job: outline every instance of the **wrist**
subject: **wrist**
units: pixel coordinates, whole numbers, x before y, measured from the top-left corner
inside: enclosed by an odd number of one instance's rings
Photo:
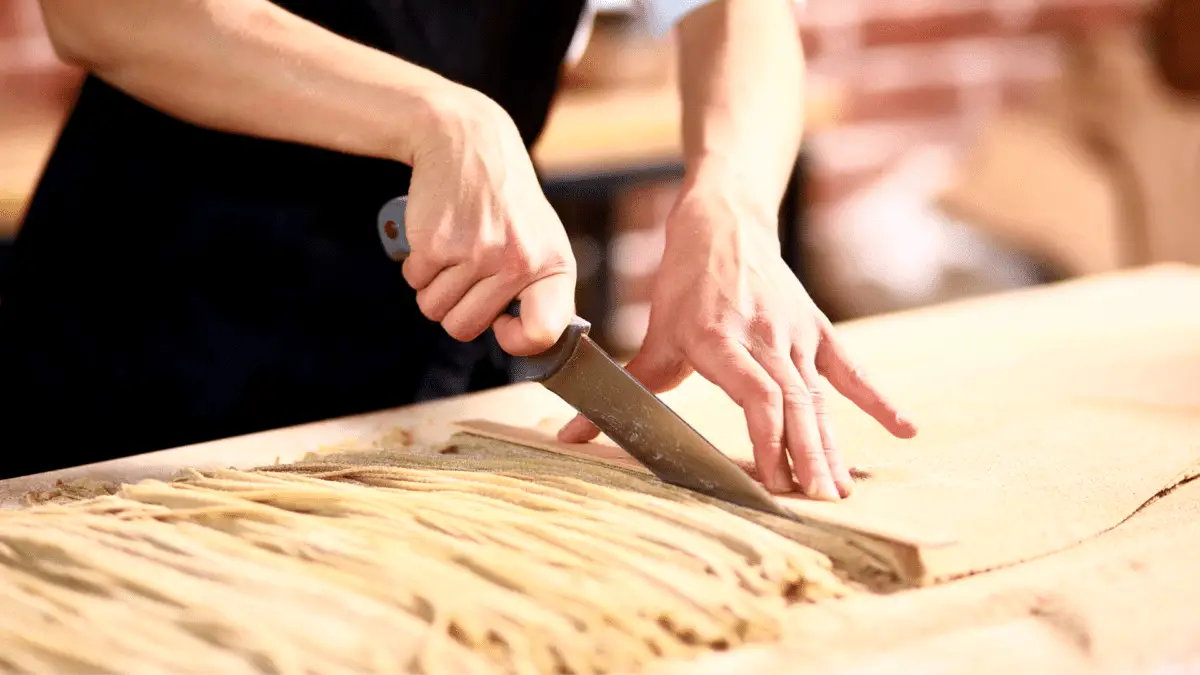
[[[467,144],[484,143],[496,147],[509,140],[511,136],[520,137],[515,124],[501,106],[480,91],[446,80],[427,89],[417,106],[418,110],[416,129],[410,144],[410,165],[426,156],[444,156],[449,152],[460,152]]]
[[[695,162],[684,181],[679,199],[681,203],[700,203],[702,209],[709,211],[728,212],[733,218],[721,219],[727,222],[762,227],[777,236],[779,210],[783,195],[763,189],[761,180],[739,168],[738,164],[730,159],[714,155],[709,155]]]

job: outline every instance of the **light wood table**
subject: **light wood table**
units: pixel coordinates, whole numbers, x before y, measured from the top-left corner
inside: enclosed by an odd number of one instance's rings
[[[880,388],[918,420],[925,414],[945,419],[945,426],[970,427],[968,416],[988,407],[988,401],[1035,399],[1019,392],[989,390],[970,393],[971,405],[942,408],[943,393],[930,390],[929,381],[954,382],[971,374],[958,372],[952,355],[994,354],[996,359],[1016,358],[1014,381],[1022,381],[1022,372],[1044,377],[1045,368],[1061,368],[1065,372],[1104,373],[1108,364],[1083,346],[1076,349],[1073,363],[1048,362],[1050,350],[1037,341],[1050,334],[1057,343],[1088,343],[1092,324],[1108,322],[1113,304],[1107,298],[1133,299],[1140,311],[1162,323],[1188,324],[1197,311],[1180,306],[1200,296],[1200,267],[1166,264],[1112,273],[856,320],[837,325],[839,339]],[[374,441],[402,429],[416,442],[445,441],[461,420],[489,420],[515,426],[554,428],[574,415],[570,407],[539,384],[523,383],[443,400],[204,443],[33,476],[0,480],[0,508],[13,507],[20,495],[58,480],[86,477],[126,480],[162,476],[185,467],[252,466],[295,460],[311,451]],[[662,398],[698,429],[714,438],[732,438],[728,430],[712,428],[712,410],[725,410],[730,402],[710,383],[695,374]],[[885,444],[904,452],[910,441],[895,440],[841,397],[830,395],[830,414],[850,445],[858,443]],[[1155,400],[1196,399],[1195,388],[1159,382],[1160,374],[1175,375],[1180,368],[1197,369],[1200,363],[1161,364],[1149,353],[1145,358],[1156,365],[1145,373],[1137,393]],[[1034,321],[1033,327],[1014,337],[1022,320]],[[1075,319],[1046,325],[1059,315]],[[1127,351],[1142,351],[1143,345],[1128,344]],[[963,392],[969,391],[970,382],[962,381]],[[1011,324],[1008,333],[996,328]]]
[[[534,160],[549,179],[681,161],[680,99],[674,85],[661,88],[565,91],[556,101],[543,134],[532,152]],[[830,82],[816,80],[809,83],[804,114],[806,129],[817,130],[836,124],[843,106],[841,89]]]
[[[1194,672],[1200,661],[1199,587],[1194,562],[1200,555],[1200,484],[1199,480],[1159,499],[1111,532],[1042,559],[926,589],[795,608],[779,645],[737,652],[667,673],[897,673],[1061,672],[1068,673]],[[1135,406],[1157,405],[1199,416],[1200,408],[1180,406],[1198,399],[1188,376],[1200,363],[1131,338],[1138,330],[1103,330],[1122,318],[1115,305],[1133,306],[1130,315],[1181,339],[1196,329],[1194,298],[1200,295],[1200,267],[1165,266],[1081,280],[841,324],[841,338],[875,380],[918,420],[938,419],[921,431],[932,441],[954,423],[968,428],[979,411],[1003,410],[1005,423],[1018,426],[1044,404],[1037,392],[1015,384],[1044,380],[1051,370],[1056,387],[1071,389],[1083,378],[1096,388],[1111,379],[1112,395],[1130,398]],[[89,478],[126,481],[166,477],[185,467],[248,467],[292,460],[326,446],[368,443],[400,427],[422,441],[444,439],[457,420],[486,419],[517,425],[552,427],[571,415],[567,406],[537,385],[517,385],[474,395],[149,454],[96,465],[0,482],[0,504],[11,506],[28,490],[47,488],[57,479]],[[919,452],[919,441],[893,440],[839,398],[830,409],[851,463],[856,446],[894,443],[896,452]],[[729,405],[711,385],[694,377],[664,399],[705,433],[706,405]],[[978,357],[1008,360],[1014,386],[971,388],[972,369],[963,365]]]

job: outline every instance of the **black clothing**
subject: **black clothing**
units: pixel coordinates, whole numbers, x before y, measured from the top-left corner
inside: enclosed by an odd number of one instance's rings
[[[376,238],[374,216],[386,199],[407,192],[411,170],[402,164],[203,129],[158,112],[94,78],[88,78],[45,172],[16,241],[0,302],[0,478],[454,395],[507,382],[506,360],[489,333],[471,344],[458,343],[418,312],[413,293]],[[581,0],[281,0],[276,4],[342,35],[426,67],[493,97],[511,115],[529,146],[541,131],[558,79],[560,66],[584,8]]]

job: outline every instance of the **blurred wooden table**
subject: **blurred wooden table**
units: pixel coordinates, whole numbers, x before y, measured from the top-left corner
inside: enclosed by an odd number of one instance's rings
[[[533,150],[533,158],[549,181],[607,172],[617,172],[681,161],[680,99],[673,86],[661,88],[565,91],[558,97],[542,136]],[[809,130],[824,128],[836,123],[841,107],[840,91],[830,84],[810,82],[805,111],[806,125]]]

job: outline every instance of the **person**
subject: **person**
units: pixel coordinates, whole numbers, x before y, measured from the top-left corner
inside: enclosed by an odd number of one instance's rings
[[[583,0],[41,0],[48,32],[59,56],[89,72],[27,211],[0,304],[0,351],[6,395],[0,421],[6,473],[15,475],[413,403],[505,384],[507,355],[535,354],[553,344],[574,314],[575,262],[561,222],[543,194],[528,151],[544,126],[564,58],[588,5]],[[686,177],[669,221],[644,344],[627,369],[657,393],[676,386],[693,371],[718,385],[745,410],[760,478],[768,488],[835,500],[849,494],[852,483],[825,418],[823,377],[893,434],[908,438],[916,431],[849,361],[831,326],[781,259],[777,234],[778,208],[802,138],[804,60],[791,0],[666,0],[642,4],[659,29],[677,33]],[[410,257],[400,266],[383,256],[373,222],[384,201],[407,192]],[[559,432],[563,441],[580,442],[597,435],[588,422],[576,419]],[[520,319],[501,313],[514,297],[523,303]]]

